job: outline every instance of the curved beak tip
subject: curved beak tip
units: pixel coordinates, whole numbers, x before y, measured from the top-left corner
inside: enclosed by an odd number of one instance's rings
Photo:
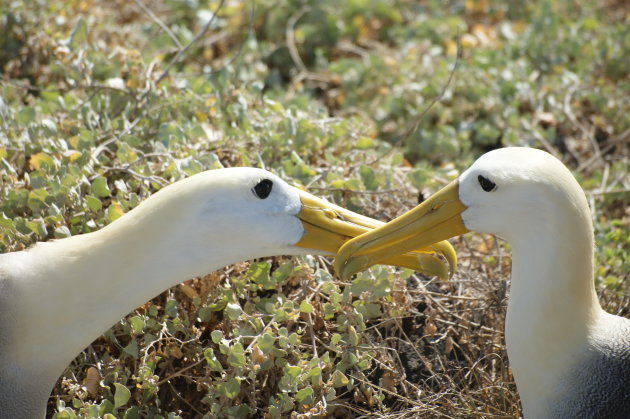
[[[387,224],[353,239],[344,244],[338,251],[334,267],[345,277],[387,259],[399,258],[397,265],[411,268],[424,273],[446,279],[452,276],[457,266],[457,258],[454,248],[445,239],[468,232],[460,215],[466,208],[459,199],[459,181],[454,181],[432,196],[423,203]]]
[[[442,280],[447,280],[452,277],[457,267],[457,259],[455,251],[449,243],[445,242],[447,244],[441,244],[440,249],[430,252],[423,251],[409,252],[406,254],[398,256],[396,259],[390,258],[388,264],[412,269],[428,276],[435,276]],[[369,255],[358,255],[345,258],[341,257],[336,257],[334,263],[335,270],[340,278],[345,281],[349,280],[353,275],[374,265],[382,262],[373,260]]]

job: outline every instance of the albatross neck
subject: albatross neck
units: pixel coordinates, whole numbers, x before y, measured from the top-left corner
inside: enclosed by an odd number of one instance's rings
[[[139,223],[131,217],[127,220],[121,220],[99,231],[55,242],[39,244],[25,254],[24,261],[31,275],[16,275],[20,280],[21,301],[25,309],[17,318],[27,320],[29,325],[22,330],[19,342],[30,342],[34,349],[41,348],[45,350],[48,364],[54,364],[50,360],[52,342],[58,342],[58,353],[66,352],[70,359],[108,328],[129,312],[171,286],[195,276],[204,274],[248,257],[239,250],[233,254],[221,249],[214,251],[206,246],[201,249],[193,243],[184,243],[187,239],[172,226],[156,224],[146,219]],[[32,335],[24,336],[32,331]]]
[[[3,291],[0,312],[6,313],[0,321],[0,350],[0,384],[7,392],[0,399],[0,407],[13,403],[8,392],[15,389],[16,397],[28,395],[28,405],[43,406],[57,378],[76,355],[107,329],[131,311],[173,285],[196,276],[205,274],[228,264],[264,255],[247,254],[247,245],[243,250],[222,242],[211,248],[205,230],[198,234],[190,233],[207,227],[193,226],[182,213],[185,205],[164,205],[157,195],[150,204],[141,205],[134,211],[99,231],[52,242],[41,243],[26,251],[0,255],[0,281]]]
[[[524,412],[530,417],[537,417],[536,409],[544,407],[544,401],[553,394],[553,389],[586,349],[589,335],[602,311],[596,295],[593,279],[593,232],[588,207],[577,210],[573,207],[551,222],[528,225],[527,230],[509,238],[513,257],[510,294],[506,320],[506,340],[509,359],[523,404]]]

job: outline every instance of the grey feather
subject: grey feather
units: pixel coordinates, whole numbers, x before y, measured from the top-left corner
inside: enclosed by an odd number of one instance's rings
[[[559,387],[565,396],[559,398],[550,409],[550,417],[555,418],[616,419],[630,419],[630,319],[618,317],[610,315],[606,317],[606,322],[594,335],[590,342],[582,360],[561,382]]]

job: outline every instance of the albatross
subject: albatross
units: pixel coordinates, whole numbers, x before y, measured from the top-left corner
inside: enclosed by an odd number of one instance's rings
[[[600,307],[594,284],[594,236],[590,212],[584,192],[569,170],[556,158],[541,150],[514,147],[495,150],[485,154],[458,178],[415,208],[387,224],[349,241],[339,250],[335,265],[341,276],[346,277],[386,258],[470,231],[494,234],[509,241],[512,251],[511,289],[507,309],[505,335],[508,356],[522,404],[524,417],[530,418],[630,418],[630,319],[609,314]]]
[[[251,168],[231,168],[203,172],[166,187],[114,222],[98,231],[56,241],[39,243],[28,250],[0,255],[0,416],[15,419],[44,417],[47,399],[59,375],[78,353],[123,316],[164,290],[183,281],[240,261],[276,255],[334,254],[345,241],[384,223],[353,213],[291,186],[267,171]],[[443,276],[448,270],[442,256],[453,266],[456,262],[454,250],[447,241],[399,257],[387,258],[386,263],[423,270]]]

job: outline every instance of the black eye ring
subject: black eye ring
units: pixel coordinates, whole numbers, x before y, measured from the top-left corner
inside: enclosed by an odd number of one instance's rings
[[[480,185],[484,191],[488,192],[492,191],[496,189],[496,184],[487,178],[481,175],[478,175],[478,181]]]
[[[252,187],[252,192],[253,192],[255,196],[261,199],[265,199],[269,196],[271,192],[273,187],[273,183],[271,180],[267,179],[262,179],[253,189]]]

